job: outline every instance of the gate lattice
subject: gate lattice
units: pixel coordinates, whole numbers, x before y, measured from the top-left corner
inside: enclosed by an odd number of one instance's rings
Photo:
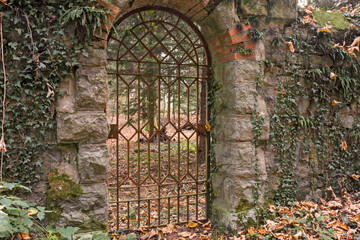
[[[194,220],[205,220],[208,216],[208,191],[209,165],[207,154],[207,134],[205,128],[207,116],[207,80],[209,69],[208,60],[209,56],[205,40],[195,25],[188,19],[175,11],[160,7],[148,7],[129,12],[116,23],[116,31],[109,36],[108,73],[110,86],[113,90],[110,100],[110,111],[115,115],[111,126],[112,130],[109,137],[115,146],[116,162],[112,163],[116,169],[109,177],[117,180],[109,184],[111,207],[110,221],[117,229],[147,226],[149,227],[165,225],[171,222],[178,223]]]

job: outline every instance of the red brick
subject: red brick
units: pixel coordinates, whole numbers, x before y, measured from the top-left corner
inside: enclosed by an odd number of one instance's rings
[[[201,11],[197,13],[193,16],[190,18],[194,21],[198,21],[202,19],[208,15],[208,12],[204,9],[201,10]]]
[[[251,27],[251,25],[249,24],[247,25],[243,24],[242,27],[242,31],[246,31],[250,29]]]
[[[230,32],[228,32],[231,37],[240,33],[242,32],[237,28],[239,27],[236,27],[230,30],[228,31]]]
[[[115,15],[117,15],[118,14],[120,10],[115,5],[111,4],[108,3],[102,0],[96,0],[97,2],[105,8],[113,11],[111,12]]]
[[[246,43],[244,47],[246,49],[254,49],[255,47],[254,43]]]
[[[228,44],[231,45],[246,41],[250,40],[249,36],[246,34],[244,35],[238,35],[234,36],[227,41]]]

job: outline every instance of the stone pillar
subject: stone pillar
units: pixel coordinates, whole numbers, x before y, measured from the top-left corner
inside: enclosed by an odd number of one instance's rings
[[[109,131],[105,111],[108,94],[107,74],[105,69],[106,63],[106,50],[92,47],[87,48],[88,57],[80,56],[81,67],[76,72],[75,77],[61,82],[61,87],[64,92],[64,96],[59,98],[57,109],[57,142],[63,156],[72,155],[71,159],[63,158],[58,165],[52,166],[52,170],[50,173],[54,178],[49,177],[50,191],[52,188],[55,195],[50,197],[56,197],[56,189],[61,188],[53,181],[63,178],[65,183],[74,186],[68,195],[61,199],[52,200],[50,208],[58,211],[55,220],[61,225],[70,225],[80,227],[80,231],[107,231],[108,197],[107,187],[105,182],[108,163],[108,151],[106,143],[108,132]]]

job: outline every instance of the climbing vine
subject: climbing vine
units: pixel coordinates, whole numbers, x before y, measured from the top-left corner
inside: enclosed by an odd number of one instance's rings
[[[2,103],[0,108],[6,108],[5,121],[1,121],[4,126],[4,146],[7,151],[4,155],[4,163],[1,175],[8,181],[20,181],[25,184],[31,184],[40,178],[39,172],[42,162],[37,156],[54,140],[50,136],[54,134],[56,113],[55,100],[55,94],[62,94],[57,90],[61,79],[66,78],[77,69],[80,64],[77,59],[80,53],[86,56],[85,47],[89,44],[95,30],[100,28],[102,22],[106,21],[107,10],[102,9],[95,0],[85,1],[46,0],[42,1],[28,0],[11,0],[0,2],[0,12],[3,17],[2,25],[3,35],[4,58],[3,63],[6,69],[6,73],[1,69],[0,84],[1,96],[5,91],[4,78],[7,77],[7,86],[5,107]]]
[[[360,186],[357,178],[360,173],[359,158],[359,99],[360,81],[359,77],[360,63],[357,56],[355,39],[360,35],[359,21],[360,15],[355,10],[354,14],[343,13],[350,21],[348,29],[342,30],[332,29],[331,25],[314,25],[311,16],[305,15],[291,25],[295,33],[274,38],[273,46],[286,45],[291,53],[282,61],[276,61],[267,65],[267,72],[274,66],[284,70],[281,74],[284,80],[279,81],[276,105],[271,114],[271,126],[270,141],[276,151],[275,160],[277,165],[273,172],[281,179],[275,191],[275,198],[278,203],[287,204],[298,198],[299,190],[298,184],[304,173],[297,168],[301,165],[306,166],[301,169],[310,172],[310,188],[315,196],[321,190],[331,187],[338,193],[345,187],[350,191],[358,191]]]

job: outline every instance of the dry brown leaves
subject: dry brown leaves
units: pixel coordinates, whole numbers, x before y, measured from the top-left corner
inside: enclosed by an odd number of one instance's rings
[[[134,232],[138,234],[138,239],[143,240],[155,239],[180,240],[209,240],[214,239],[212,235],[213,235],[212,226],[210,221],[205,223],[198,221],[190,221],[185,225],[175,225],[171,223],[164,227],[159,227],[155,229],[136,229]],[[113,239],[127,239],[125,234],[118,236],[113,236]],[[227,237],[223,239],[228,239]]]
[[[326,236],[329,239],[346,239],[351,240],[360,235],[360,201],[353,196],[348,195],[345,189],[343,192],[343,196],[341,199],[336,196],[331,187],[327,189],[331,193],[332,199],[329,201],[320,198],[318,204],[313,202],[307,201],[296,202],[294,206],[289,208],[279,206],[269,205],[269,211],[277,216],[271,220],[265,220],[266,224],[257,228],[252,228],[238,233],[240,236],[231,239],[248,239],[252,237],[258,239],[265,237],[272,237],[278,239],[325,239]],[[356,175],[352,176],[354,179],[359,177]]]

